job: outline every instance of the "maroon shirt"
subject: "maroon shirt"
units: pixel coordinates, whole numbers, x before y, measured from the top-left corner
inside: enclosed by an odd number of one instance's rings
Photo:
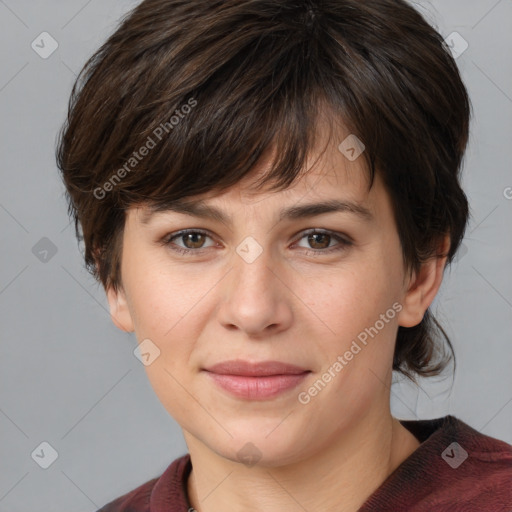
[[[422,444],[394,470],[358,511],[360,512],[512,512],[512,445],[480,433],[452,415],[437,419],[414,421],[400,420],[401,424],[409,430]],[[191,469],[190,455],[186,454],[172,462],[162,475],[147,482],[104,506],[97,512],[187,512],[191,508],[187,494],[187,479]]]

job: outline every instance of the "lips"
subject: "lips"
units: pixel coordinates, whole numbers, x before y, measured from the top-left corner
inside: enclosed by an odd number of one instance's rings
[[[277,375],[298,375],[309,371],[308,370],[295,365],[284,363],[277,361],[269,361],[254,363],[241,360],[232,360],[216,364],[206,369],[209,372],[221,375],[233,375],[259,377]]]
[[[219,387],[233,396],[249,400],[266,400],[277,396],[298,386],[306,377],[310,371],[295,365],[274,361],[251,363],[240,360],[234,360],[215,364],[204,371]]]

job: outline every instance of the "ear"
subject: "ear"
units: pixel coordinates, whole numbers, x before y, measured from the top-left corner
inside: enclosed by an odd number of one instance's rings
[[[109,302],[111,318],[114,324],[120,329],[127,332],[134,332],[134,325],[128,305],[125,293],[120,285],[116,291],[113,287],[109,287],[106,292],[108,301]]]
[[[434,299],[441,285],[445,266],[450,245],[450,238],[447,234],[439,243],[437,254],[422,265],[418,273],[414,273],[413,277],[409,281],[406,294],[402,301],[403,308],[398,315],[398,324],[403,327],[413,327],[417,325],[421,322],[426,311]]]

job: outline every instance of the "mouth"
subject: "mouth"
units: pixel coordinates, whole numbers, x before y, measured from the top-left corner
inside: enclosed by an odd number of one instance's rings
[[[276,361],[270,361],[255,363],[239,360],[233,360],[217,364],[203,370],[216,385],[231,395],[248,400],[266,400],[290,391],[299,385],[311,371],[298,366]]]

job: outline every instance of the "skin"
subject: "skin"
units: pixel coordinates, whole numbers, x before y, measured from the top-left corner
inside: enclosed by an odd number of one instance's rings
[[[440,287],[446,258],[432,258],[415,275],[406,272],[389,196],[378,174],[369,193],[363,157],[350,163],[331,140],[323,153],[312,153],[307,172],[285,192],[251,191],[252,180],[269,168],[266,160],[241,182],[219,195],[207,194],[196,197],[232,216],[232,224],[170,212],[156,213],[146,225],[142,221],[146,207],[133,207],[127,211],[122,254],[122,286],[118,291],[106,290],[114,323],[122,330],[135,333],[139,343],[148,338],[160,349],[160,356],[145,368],[152,387],[168,412],[181,425],[194,468],[186,485],[192,506],[199,512],[228,511],[355,511],[420,444],[390,413],[391,368],[398,325],[410,327],[419,323]],[[268,400],[258,401],[235,398],[216,386],[200,368],[236,358],[252,361],[279,360],[312,370],[300,387]],[[347,350],[358,334],[374,324],[396,302],[403,307],[308,404],[299,403],[297,394],[308,389]],[[339,198],[365,205],[374,215],[370,223],[348,212],[327,213],[306,219],[277,222],[278,213],[283,207]],[[172,241],[176,246],[202,252],[182,256],[158,241],[187,227],[209,231],[209,237],[198,236],[195,242],[179,236]],[[311,241],[302,232],[310,227],[349,236],[354,243],[330,254],[324,251],[341,243],[329,236]],[[235,248],[249,235],[262,247],[262,252],[251,264],[240,257]],[[257,447],[260,458],[254,466],[242,463],[236,453],[248,442]],[[445,237],[439,249],[446,250],[449,239]]]

